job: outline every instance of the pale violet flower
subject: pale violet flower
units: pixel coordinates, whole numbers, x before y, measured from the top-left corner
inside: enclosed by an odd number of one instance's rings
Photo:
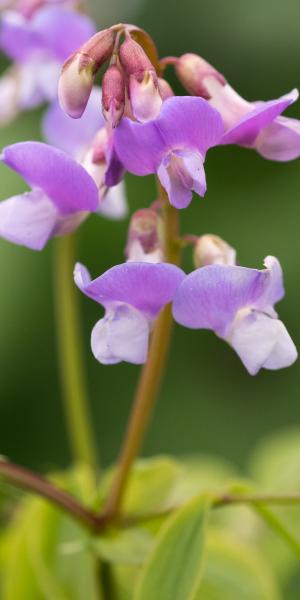
[[[265,259],[265,270],[257,270],[238,266],[212,265],[200,268],[193,272],[184,279],[176,291],[173,303],[173,314],[176,321],[182,325],[192,329],[208,329],[212,330],[231,345],[237,353],[250,374],[255,375],[261,368],[270,369],[278,369],[289,366],[297,359],[297,350],[283,323],[278,318],[273,306],[284,296],[281,266],[277,259],[270,256]]]
[[[176,289],[184,277],[183,271],[174,265],[163,263],[158,264],[133,262],[128,262],[113,267],[99,277],[92,281],[86,268],[80,264],[76,265],[74,275],[76,284],[83,293],[102,305],[105,309],[105,316],[95,324],[91,337],[91,345],[94,356],[100,362],[104,364],[114,364],[124,361],[136,364],[141,364],[145,362],[147,357],[150,332],[153,322],[162,308],[172,300]]]
[[[98,207],[98,190],[93,180],[83,168],[67,154],[55,148],[39,142],[22,142],[4,148],[1,157],[2,162],[19,174],[31,186],[31,191],[22,193],[0,202],[0,236],[14,243],[23,245],[34,250],[41,250],[50,238],[57,235],[63,235],[71,232],[83,221],[90,212],[95,212]]]
[[[141,124],[124,117],[116,129],[114,141],[116,152],[121,162],[128,171],[136,175],[147,175],[153,173],[157,174],[169,197],[170,203],[177,208],[185,208],[190,204],[193,190],[202,197],[206,192],[206,184],[204,162],[206,153],[209,148],[220,143],[223,132],[222,120],[218,112],[214,109],[204,100],[200,98],[182,97],[171,97],[164,101],[159,117],[155,120]]]
[[[95,86],[92,91],[86,108],[80,119],[74,119],[62,110],[58,102],[54,102],[47,110],[42,121],[42,127],[43,137],[51,144],[63,150],[68,153],[83,166],[94,180],[99,190],[99,207],[98,212],[104,216],[114,219],[122,219],[127,215],[128,209],[124,182],[118,178],[116,184],[109,187],[106,183],[106,174],[109,168],[109,163],[111,156],[109,132],[101,112],[101,89]]]

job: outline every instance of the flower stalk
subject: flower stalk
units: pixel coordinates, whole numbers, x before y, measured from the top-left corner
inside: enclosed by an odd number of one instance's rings
[[[76,289],[73,282],[72,275],[75,262],[75,235],[61,237],[55,240],[54,255],[54,294],[59,366],[64,407],[69,440],[74,460],[87,463],[96,470],[96,451],[89,413],[86,384],[83,366],[84,362],[81,350],[81,334],[79,324],[79,309]]]
[[[102,521],[105,523],[115,519],[119,514],[131,469],[136,458],[141,448],[144,437],[152,415],[166,365],[171,336],[173,322],[170,305],[166,305],[158,317],[152,335],[147,363],[143,366],[137,387],[134,401],[125,436],[118,459],[116,473],[107,501],[102,513]],[[163,189],[159,189],[164,202],[163,209],[165,261],[179,266],[180,260],[180,246],[178,242],[178,232],[179,226],[178,211],[170,205]]]

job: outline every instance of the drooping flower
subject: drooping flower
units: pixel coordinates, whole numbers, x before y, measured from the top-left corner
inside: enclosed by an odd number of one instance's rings
[[[147,209],[140,209],[133,214],[129,224],[127,242],[125,253],[128,261],[158,263],[164,261],[163,225],[163,222],[156,210],[149,208]]]
[[[1,106],[1,122],[7,122],[20,111],[30,109],[46,101],[51,101],[57,98],[57,87],[61,66],[66,57],[95,32],[95,26],[88,17],[77,12],[70,7],[48,5],[37,8],[31,16],[26,16],[20,12],[14,11],[8,11],[4,12],[1,19],[0,34],[0,47],[13,62],[8,74],[4,74],[1,87],[6,96],[6,112],[5,106]],[[14,113],[11,109],[11,103],[14,107]]]
[[[198,269],[187,276],[176,291],[173,303],[173,315],[177,322],[191,329],[208,329],[212,330],[231,345],[237,353],[250,374],[255,375],[261,368],[270,369],[277,369],[289,366],[297,359],[297,350],[284,325],[277,317],[274,306],[284,295],[281,267],[277,259],[270,256],[264,260],[265,270],[258,270],[237,266],[211,265]]]
[[[104,364],[114,364],[124,361],[136,364],[145,363],[147,356],[150,330],[153,322],[162,308],[172,300],[176,289],[184,277],[183,271],[174,265],[163,263],[157,264],[128,262],[111,268],[101,276],[92,281],[86,268],[80,264],[76,265],[74,275],[76,284],[83,293],[102,305],[105,309],[105,317],[96,323],[91,336],[91,345],[94,356],[100,362]]]
[[[222,119],[217,111],[201,98],[181,97],[170,97],[163,104],[159,118],[153,121],[142,124],[134,122],[124,117],[116,130],[114,139],[116,152],[124,167],[130,172],[136,175],[147,175],[153,173],[157,173],[161,183],[167,192],[171,204],[178,208],[186,208],[192,200],[192,190],[201,196],[205,195],[206,185],[204,163],[206,153],[209,148],[219,143],[223,133]]]
[[[112,187],[108,187],[105,182],[105,177],[108,166],[110,148],[109,131],[100,110],[101,96],[101,89],[94,86],[85,111],[80,119],[73,119],[62,110],[58,102],[53,103],[46,112],[42,121],[42,132],[46,141],[68,153],[83,166],[94,180],[99,190],[99,213],[113,219],[120,219],[126,216],[128,209],[124,182],[121,181]]]
[[[298,90],[294,90],[287,94],[277,99],[265,102],[249,102],[243,98],[229,85],[221,74],[202,58],[194,54],[185,54],[176,61],[176,71],[179,78],[188,91],[193,94],[201,96],[207,99],[210,105],[217,109],[223,118],[225,131],[221,144],[236,144],[250,148],[254,148],[264,157],[271,160],[286,161],[300,157],[300,120],[280,116],[288,107],[298,99]]]
[[[0,236],[14,243],[22,245],[35,250],[41,250],[50,238],[57,235],[63,235],[71,232],[84,220],[88,213],[96,211],[98,207],[98,190],[93,180],[83,168],[68,155],[60,150],[39,142],[22,142],[4,148],[1,158],[2,162],[21,175],[31,188],[29,192],[22,193],[0,202]]]

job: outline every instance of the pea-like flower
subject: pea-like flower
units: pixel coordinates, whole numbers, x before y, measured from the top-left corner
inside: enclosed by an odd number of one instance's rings
[[[2,162],[21,175],[31,188],[31,191],[20,194],[0,202],[0,236],[14,243],[22,245],[35,250],[41,250],[50,238],[57,235],[63,235],[71,232],[85,219],[88,213],[96,211],[98,207],[98,190],[93,180],[83,167],[62,151],[42,143],[36,142],[22,142],[4,148],[1,158]]]
[[[273,307],[284,295],[281,266],[276,258],[269,256],[264,260],[265,270],[259,270],[237,266],[213,265],[200,268],[188,275],[180,285],[176,292],[173,303],[173,315],[177,322],[191,329],[209,329],[228,342],[235,350],[250,374],[254,375],[262,368],[273,370],[289,366],[297,359],[297,350],[283,323],[279,320]]]
[[[43,118],[42,125],[43,137],[51,144],[68,153],[83,166],[94,180],[99,190],[99,205],[98,212],[102,215],[114,219],[120,219],[126,216],[128,209],[124,182],[121,181],[112,187],[108,187],[105,182],[105,176],[108,169],[109,151],[109,131],[99,108],[101,100],[101,91],[99,87],[94,87],[90,96],[86,109],[80,119],[74,119],[64,112],[58,102],[53,103],[46,112]]]
[[[159,116],[156,120],[141,124],[124,117],[115,131],[114,143],[117,154],[123,165],[130,172],[139,176],[157,173],[162,185],[168,193],[170,203],[177,208],[185,208],[190,204],[193,190],[202,197],[206,192],[206,184],[204,162],[206,153],[209,148],[219,143],[223,133],[223,126],[221,117],[217,111],[201,98],[181,97],[171,97],[164,102]]]
[[[229,84],[219,72],[200,56],[188,53],[178,59],[175,66],[177,75],[183,84],[190,93],[201,96],[207,99],[210,105],[216,108],[222,116],[225,130],[221,144],[236,144],[255,149],[264,157],[271,160],[286,161],[300,157],[300,120],[280,116],[292,103],[298,99],[298,90],[293,90],[289,93],[275,100],[250,102],[241,97]]]
[[[0,34],[0,47],[14,63],[0,80],[1,97],[6,101],[1,103],[0,116],[0,121],[7,122],[20,112],[34,107],[45,101],[53,101],[57,96],[57,87],[62,63],[71,53],[94,33],[95,27],[91,19],[69,7],[48,5],[37,9],[29,16],[15,10],[5,11],[1,17]]]
[[[184,272],[176,266],[166,263],[153,264],[149,263],[128,262],[111,268],[99,277],[92,281],[86,268],[80,264],[76,265],[74,275],[75,283],[83,293],[102,305],[105,309],[105,316],[97,322],[92,332],[91,339],[92,352],[97,360],[104,364],[114,364],[125,361],[135,364],[143,364],[147,359],[149,336],[153,322],[162,308],[172,300],[176,289],[184,277]]]

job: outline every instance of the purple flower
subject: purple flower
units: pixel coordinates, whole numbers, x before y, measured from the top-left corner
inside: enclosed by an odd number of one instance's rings
[[[237,266],[212,265],[198,269],[186,277],[178,288],[173,301],[173,314],[176,321],[184,326],[194,329],[211,329],[220,337],[226,340],[235,350],[250,374],[255,375],[261,368],[272,369],[277,369],[291,365],[297,359],[297,351],[283,323],[279,320],[273,307],[284,295],[281,267],[277,259],[270,256],[265,259],[266,269],[262,270],[251,269]]]
[[[206,101],[200,98],[182,97],[173,97],[168,99],[163,103],[160,115],[156,120],[142,124],[123,118],[119,126],[115,131],[115,148],[118,156],[125,168],[136,175],[146,175],[152,173],[157,173],[161,183],[167,192],[171,204],[177,208],[185,208],[191,202],[193,190],[202,197],[207,189],[203,164],[206,152],[209,148],[219,143],[223,133],[222,119],[217,111],[210,107]]]
[[[229,119],[229,125],[222,139],[222,144],[236,144],[250,148],[254,148],[264,157],[271,160],[286,161],[300,157],[300,121],[280,116],[287,107],[298,99],[298,91],[294,90],[288,94],[276,100],[264,102],[247,103],[234,92],[227,83],[222,89],[221,95],[213,97],[210,103]],[[226,104],[232,100],[231,108]]]
[[[91,337],[91,345],[94,356],[100,362],[104,364],[114,364],[124,361],[136,364],[143,364],[147,358],[149,336],[152,324],[162,308],[172,300],[176,289],[184,277],[183,271],[174,265],[164,263],[156,264],[131,262],[115,266],[107,271],[101,276],[92,281],[86,268],[80,264],[76,265],[74,275],[76,285],[85,294],[102,305],[105,309],[105,315],[94,327]]]
[[[51,144],[63,150],[68,153],[83,166],[94,180],[99,190],[99,213],[113,219],[119,219],[125,217],[128,210],[124,183],[122,181],[112,187],[108,187],[105,182],[105,177],[108,167],[107,163],[110,158],[110,142],[108,129],[100,111],[101,99],[101,91],[99,87],[94,87],[85,111],[80,119],[73,119],[62,110],[58,102],[53,103],[48,109],[43,117],[42,128],[44,138]]]
[[[57,97],[57,87],[61,66],[66,57],[94,33],[95,27],[92,21],[87,17],[71,9],[60,6],[44,6],[34,12],[32,18],[27,18],[17,11],[6,11],[2,16],[0,32],[0,47],[14,62],[8,81],[6,76],[1,86],[6,96],[7,112],[1,107],[1,117],[3,123],[13,117],[10,104],[14,103],[15,111],[32,108],[45,101],[51,101]]]
[[[4,148],[1,159],[4,163],[22,176],[32,189],[28,192],[12,197],[0,203],[0,236],[8,240],[35,250],[41,250],[50,238],[56,235],[64,235],[74,230],[91,211],[96,211],[98,206],[98,190],[93,180],[81,166],[65,153],[48,145],[37,142],[22,142]]]
[[[184,86],[190,93],[207,99],[210,105],[217,109],[222,116],[225,130],[221,144],[236,144],[255,149],[263,156],[268,159],[282,161],[291,160],[300,156],[300,122],[295,119],[286,118],[280,116],[284,110],[298,98],[298,91],[294,90],[288,94],[278,99],[265,102],[248,102],[237,93],[226,81],[223,75],[202,58],[194,54],[185,54],[176,61],[175,67],[177,75]]]

